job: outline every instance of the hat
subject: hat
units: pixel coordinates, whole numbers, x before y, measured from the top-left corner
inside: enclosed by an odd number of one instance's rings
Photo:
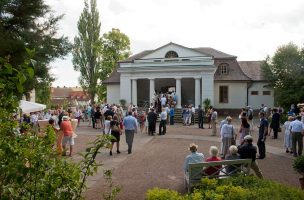
[[[190,143],[189,150],[192,151],[196,151],[198,147],[199,146],[193,143],[191,145]]]
[[[244,140],[247,141],[252,141],[253,139],[254,138],[250,135],[248,135],[244,137]]]

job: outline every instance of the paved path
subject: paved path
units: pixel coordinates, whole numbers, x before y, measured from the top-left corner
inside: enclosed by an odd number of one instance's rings
[[[103,163],[103,166],[94,177],[90,177],[87,183],[89,188],[85,195],[87,199],[98,199],[106,189],[103,177],[103,169],[112,169],[113,171],[113,180],[115,184],[121,186],[122,190],[119,195],[119,199],[144,199],[145,192],[149,189],[155,187],[174,189],[182,193],[185,192],[183,185],[183,175],[182,166],[185,156],[190,153],[187,148],[190,143],[194,142],[199,145],[199,152],[203,152],[206,157],[208,156],[208,148],[212,145],[220,146],[220,140],[218,136],[211,136],[211,129],[199,129],[194,126],[186,127],[178,124],[173,126],[168,126],[168,133],[163,136],[149,136],[143,133],[139,133],[135,135],[133,154],[128,155],[124,135],[122,135],[121,142],[121,154],[114,153],[113,156],[109,156],[108,150],[104,150],[98,155],[97,160]],[[258,161],[263,173],[266,178],[278,181],[285,184],[298,187],[298,179],[299,175],[292,170],[292,156],[284,152],[282,147],[283,141],[281,136],[278,140],[266,140],[266,146],[267,152],[266,159]],[[94,140],[100,131],[88,127],[82,126],[77,131],[78,136],[75,147],[77,153],[85,150],[87,142]],[[81,158],[75,154],[72,158],[77,161]],[[253,135],[256,142],[256,129]]]

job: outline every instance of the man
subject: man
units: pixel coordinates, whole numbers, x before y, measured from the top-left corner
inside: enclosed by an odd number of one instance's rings
[[[260,112],[259,114],[260,118],[260,125],[258,126],[259,130],[259,135],[257,144],[259,151],[259,155],[258,159],[264,159],[266,154],[266,150],[265,145],[266,136],[268,135],[268,122],[266,118],[265,119],[265,114],[264,112]]]
[[[201,105],[199,105],[198,108],[198,127],[202,129],[204,129],[203,124],[204,111],[201,107]]]
[[[113,109],[114,108],[110,107],[104,112],[104,118],[107,119],[109,115],[110,116],[111,116],[113,119],[114,115]]]
[[[174,125],[174,118],[175,112],[174,107],[175,106],[171,105],[170,112],[169,111],[170,119],[170,125]]]
[[[159,135],[165,135],[166,133],[166,125],[167,117],[167,113],[163,107],[161,114],[160,115],[160,121],[161,119],[159,126]]]
[[[137,122],[136,118],[132,116],[132,111],[130,111],[129,113],[128,111],[128,116],[125,117],[123,121],[123,125],[125,128],[126,142],[128,145],[128,154],[131,154],[132,152],[132,148],[134,136],[134,132],[135,134],[137,131]]]
[[[219,130],[221,131],[224,124],[228,124],[228,119],[232,117],[228,116],[220,122],[220,125]],[[223,150],[223,138],[221,134],[221,142],[222,140],[221,145],[221,155],[222,157],[224,153]]]
[[[69,144],[70,146],[69,156],[72,156],[73,147],[74,145],[73,130],[72,126],[71,121],[70,121],[68,116],[63,116],[62,119],[63,120],[60,125],[60,130],[62,131],[63,135],[64,136],[62,141],[63,153],[64,157],[66,154],[66,145]]]
[[[147,116],[148,122],[148,129],[149,135],[152,135],[150,136],[154,135],[156,127],[157,115],[154,111],[154,108],[151,108],[149,113],[148,114],[148,118]]]
[[[256,161],[256,158],[257,148],[252,144],[253,140],[252,136],[248,135],[244,137],[243,145],[242,143],[238,148],[238,152],[240,156],[241,159],[252,159],[251,168],[259,178],[263,179],[263,174],[262,176],[261,170],[260,170]]]
[[[186,155],[185,161],[183,167],[185,173],[189,172],[188,171],[188,167],[191,162],[191,164],[194,163],[199,163],[204,161],[204,155],[201,153],[197,153],[197,151],[198,145],[197,145],[193,143],[191,145],[190,143],[189,149],[191,152],[191,154],[187,156]]]
[[[49,120],[51,118],[52,114],[51,110],[50,109],[45,113],[44,118],[45,120]]]
[[[304,125],[301,121],[301,116],[297,116],[295,121],[292,121],[289,126],[292,134],[292,144],[293,156],[295,157],[300,156],[302,155],[303,145],[303,137]],[[298,152],[297,149],[297,143],[298,145]]]
[[[277,139],[278,135],[278,133],[280,126],[280,114],[278,112],[277,108],[274,108],[273,111],[274,112],[272,116],[272,120],[271,123],[270,128],[272,128],[274,134],[273,139]]]
[[[195,121],[195,117],[194,119],[195,113],[195,106],[194,108],[193,104],[191,104],[191,124],[193,124],[194,126]]]
[[[211,121],[212,131],[212,135],[215,136],[216,136],[216,132],[217,132],[216,128],[217,116],[217,110],[216,112],[214,108],[212,108]]]
[[[161,100],[161,106],[164,107],[165,107],[167,99],[165,95],[162,95]]]

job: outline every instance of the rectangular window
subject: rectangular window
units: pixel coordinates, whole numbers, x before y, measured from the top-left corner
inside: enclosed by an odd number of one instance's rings
[[[271,95],[271,92],[269,91],[263,91],[263,95]]]
[[[219,89],[219,103],[228,103],[228,86],[220,86]]]
[[[258,91],[251,91],[251,95],[258,95]]]

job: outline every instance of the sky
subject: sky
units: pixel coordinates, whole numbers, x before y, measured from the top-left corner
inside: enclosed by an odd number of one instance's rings
[[[101,34],[105,33],[112,30],[112,28],[118,28],[130,38],[132,55],[138,53],[144,50],[151,50],[172,42],[191,48],[198,47],[211,47],[226,53],[237,56],[238,61],[251,60],[263,60],[268,55],[272,56],[279,46],[292,42],[302,47],[304,43],[304,0],[298,0],[288,1],[284,0],[97,0],[101,24]],[[59,34],[68,36],[71,42],[73,41],[78,32],[77,27],[77,22],[84,6],[83,0],[45,0],[46,2],[56,14],[64,14],[64,18],[59,22]],[[72,63],[72,56],[70,55],[63,60],[59,59],[51,64],[51,73],[55,76],[56,80],[52,86],[64,86],[71,87],[79,85],[78,80],[81,73],[74,71]]]

